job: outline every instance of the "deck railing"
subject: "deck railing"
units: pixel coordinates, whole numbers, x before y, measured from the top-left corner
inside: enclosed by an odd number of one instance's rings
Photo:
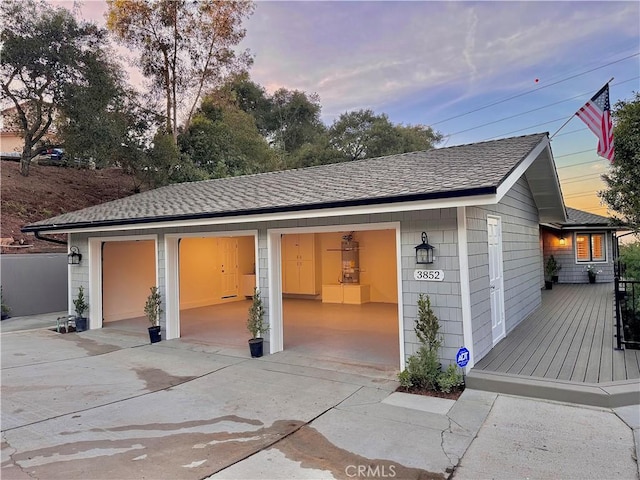
[[[640,349],[640,281],[630,280],[622,280],[616,277],[614,281],[615,289],[616,323],[617,348],[621,350],[623,346],[634,349]]]

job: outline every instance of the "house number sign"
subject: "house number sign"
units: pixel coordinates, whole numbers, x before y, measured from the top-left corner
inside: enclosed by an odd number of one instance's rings
[[[414,271],[414,279],[420,281],[444,281],[444,271],[440,270],[424,270],[418,269]]]

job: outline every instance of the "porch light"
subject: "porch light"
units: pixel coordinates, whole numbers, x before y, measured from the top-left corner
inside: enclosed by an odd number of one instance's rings
[[[77,246],[73,246],[71,247],[70,248],[70,252],[68,255],[68,264],[71,265],[78,265],[81,263],[82,255],[83,254],[79,253],[79,249]]]
[[[565,238],[563,234],[562,233],[559,239],[559,245],[564,246],[565,246],[566,242]]]
[[[428,244],[428,238],[426,232],[422,232],[421,239],[422,237],[422,243],[415,247],[416,251],[416,264],[433,264],[433,251],[434,247]]]

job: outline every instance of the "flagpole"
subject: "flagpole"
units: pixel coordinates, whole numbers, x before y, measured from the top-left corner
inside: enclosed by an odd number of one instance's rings
[[[552,135],[550,136],[550,140],[554,138],[553,137],[573,119],[576,114],[575,112],[556,132]],[[612,78],[607,82],[604,84],[607,85],[613,81],[614,79],[614,77],[610,77]]]

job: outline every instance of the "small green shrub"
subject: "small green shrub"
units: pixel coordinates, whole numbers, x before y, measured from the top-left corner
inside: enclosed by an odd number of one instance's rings
[[[425,346],[422,346],[415,355],[412,355],[408,358],[406,370],[410,381],[413,387],[419,389],[424,389],[433,390],[437,389],[437,381],[440,370],[440,365],[436,351],[431,350]]]
[[[398,379],[401,387],[408,389],[414,386],[411,380],[411,375],[407,369],[405,369],[398,374]]]
[[[442,339],[439,333],[440,325],[437,317],[431,307],[430,299],[428,295],[420,294],[417,302],[418,308],[418,316],[414,330],[420,342],[431,350],[438,351],[442,344]]]
[[[420,294],[418,300],[418,315],[414,329],[418,338],[422,345],[416,354],[409,356],[405,369],[397,375],[401,386],[406,389],[442,391],[448,393],[463,385],[463,377],[456,365],[451,365],[443,372],[439,361],[438,354],[442,344],[442,337],[439,332],[440,328],[439,320],[432,310],[429,296]]]
[[[85,299],[83,286],[80,286],[78,290],[78,295],[73,301],[76,313],[78,317],[82,318],[85,311],[88,310],[89,306]]]
[[[265,311],[263,303],[260,295],[260,291],[255,287],[252,299],[252,303],[249,309],[247,323],[247,330],[249,331],[253,338],[257,338],[261,335],[268,332],[269,326],[264,319]]]
[[[453,390],[458,388],[462,386],[464,382],[463,376],[456,365],[450,364],[445,371],[441,372],[438,376],[437,381],[438,387],[442,392],[449,393]]]
[[[144,308],[144,312],[152,326],[158,326],[161,313],[163,311],[161,307],[162,302],[159,290],[157,286],[150,287],[150,292],[151,292],[147,298]]]

